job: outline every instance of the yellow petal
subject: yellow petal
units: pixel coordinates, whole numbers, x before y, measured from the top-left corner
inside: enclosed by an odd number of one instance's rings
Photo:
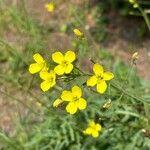
[[[40,74],[40,78],[44,80],[47,80],[50,76],[49,72],[45,71],[41,71]]]
[[[52,70],[48,71],[50,72],[46,71],[41,71],[40,74],[41,79],[46,80],[51,79],[49,78],[53,78],[55,80],[56,79],[56,75],[54,71]]]
[[[103,94],[106,90],[107,89],[107,85],[105,81],[101,81],[101,82],[97,84],[97,91],[101,94]]]
[[[85,134],[89,134],[88,135],[92,134],[92,128],[88,128],[82,132]]]
[[[49,73],[51,77],[55,79],[56,77],[56,73],[52,70],[50,70]]]
[[[73,65],[72,64],[68,64],[65,69],[65,73],[68,74],[72,71],[73,67]]]
[[[89,121],[89,126],[92,127],[96,126],[95,125],[95,122],[92,120]]]
[[[60,64],[64,61],[64,57],[62,53],[60,52],[56,52],[52,54],[52,57],[53,61],[59,64]]]
[[[92,135],[95,139],[96,138],[99,136],[99,132],[95,130],[92,131]]]
[[[102,75],[104,71],[103,66],[102,66],[99,64],[94,64],[93,68],[93,72],[97,75]]]
[[[100,124],[96,124],[95,127],[96,130],[99,131],[101,130],[101,125]]]
[[[54,71],[55,71],[57,75],[63,75],[65,71],[65,67],[61,65],[57,65],[54,69]]]
[[[66,61],[71,63],[72,62],[76,59],[76,56],[74,52],[72,51],[67,51],[65,54],[65,59]]]
[[[44,61],[43,57],[38,53],[37,53],[33,55],[33,59],[38,63],[43,63]]]
[[[80,87],[76,86],[75,85],[72,89],[72,93],[74,97],[80,98],[82,94],[82,91]]]
[[[61,99],[64,101],[72,101],[72,97],[73,99],[72,94],[70,91],[63,91],[61,95]]]
[[[46,64],[47,63],[43,63],[43,67],[41,71],[48,71],[49,69]]]
[[[76,113],[77,109],[77,105],[76,102],[72,101],[74,102],[69,102],[69,103],[66,107],[66,111],[71,114],[72,114]]]
[[[35,63],[34,63],[30,65],[29,68],[29,72],[32,74],[39,72],[42,68],[43,66],[39,64]]]
[[[78,100],[78,108],[81,110],[85,109],[87,107],[87,103],[85,99],[81,98]]]
[[[62,100],[58,98],[58,99],[55,100],[53,104],[53,107],[57,107],[62,103],[64,102]]]
[[[87,86],[93,86],[91,87],[95,86],[96,82],[97,84],[97,77],[95,75],[91,77],[87,80]]]
[[[55,78],[50,82],[50,86],[53,87],[56,85],[56,81]]]
[[[43,81],[40,85],[41,88],[44,92],[50,89],[51,87],[51,83],[47,81]]]
[[[110,80],[114,78],[114,77],[113,73],[109,72],[104,72],[103,76],[104,80]]]

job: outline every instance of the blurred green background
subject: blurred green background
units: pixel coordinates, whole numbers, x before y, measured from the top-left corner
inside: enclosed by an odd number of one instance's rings
[[[0,150],[150,150],[150,71],[149,67],[150,63],[150,31],[148,27],[148,23],[139,9],[134,7],[126,0],[64,0],[53,1],[55,5],[55,11],[50,13],[46,10],[45,4],[51,1],[41,0],[0,0],[0,111]],[[41,91],[39,85],[41,81],[38,75],[33,76],[28,71],[28,66],[33,62],[32,55],[37,52],[41,53],[48,61],[52,53],[59,50],[64,52],[69,49],[74,50],[78,56],[77,66],[86,72],[90,72],[92,67],[92,62],[88,59],[91,58],[96,62],[103,64],[107,70],[111,70],[115,74],[115,78],[110,85],[105,95],[101,95],[87,89],[84,85],[86,78],[82,77],[67,81],[56,88],[45,93]],[[84,91],[84,95],[88,102],[88,107],[87,109],[72,116],[66,113],[63,106],[57,109],[52,107],[53,102],[60,94],[62,90],[70,87],[75,84],[81,86]],[[85,136],[81,131],[87,127],[87,123],[91,118],[102,125],[102,130],[98,139],[94,139],[89,136]],[[150,0],[137,1],[146,16],[147,20],[150,20]],[[85,33],[85,40],[80,40],[74,37],[73,32],[73,28],[78,28]],[[135,66],[131,66],[131,62],[132,54],[137,50],[140,56]],[[104,110],[103,105],[111,99],[111,107]]]

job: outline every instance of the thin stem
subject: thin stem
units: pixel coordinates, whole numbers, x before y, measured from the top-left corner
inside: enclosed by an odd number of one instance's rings
[[[131,94],[123,89],[112,83],[111,82],[111,86],[120,91],[124,94],[138,101],[143,102],[150,103],[150,102],[147,101],[141,98],[139,98]]]
[[[139,6],[138,8],[142,15],[146,23],[149,30],[150,32],[150,21],[147,14],[143,11],[143,9]]]

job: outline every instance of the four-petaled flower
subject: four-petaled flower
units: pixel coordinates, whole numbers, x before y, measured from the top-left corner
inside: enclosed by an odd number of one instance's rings
[[[84,36],[83,32],[82,32],[78,29],[74,29],[73,31],[76,36],[80,38],[82,38]]]
[[[55,8],[55,7],[54,3],[49,3],[45,5],[45,9],[46,8],[48,12],[53,12]]]
[[[54,69],[54,71],[55,71],[57,75],[69,74],[73,69],[73,67],[72,63],[76,58],[76,56],[74,52],[72,51],[67,51],[64,56],[61,52],[56,52],[52,54],[52,58],[54,62],[58,64]]]
[[[81,88],[77,86],[73,86],[72,89],[72,91],[66,91],[66,90],[62,92],[61,97],[62,100],[65,101],[69,102],[66,107],[66,111],[71,114],[75,114],[79,108],[79,110],[81,110],[85,109],[87,107],[87,103],[85,99],[80,96],[82,96],[82,92]]]
[[[97,91],[101,94],[102,94],[106,91],[107,87],[106,81],[113,79],[114,77],[113,73],[109,72],[104,72],[104,71],[103,67],[99,64],[94,64],[93,68],[93,72],[96,74],[94,75],[87,80],[87,86],[91,86],[92,87],[96,85],[97,85]]]
[[[33,55],[33,59],[34,59],[36,63],[34,63],[30,64],[29,68],[29,72],[32,74],[42,71],[47,70],[46,63],[42,56],[38,53],[37,53]]]
[[[84,134],[94,136],[92,137],[97,138],[99,136],[99,132],[100,132],[102,127],[101,126],[101,125],[97,123],[96,124],[93,120],[89,122],[89,127],[84,130],[83,132]]]
[[[44,92],[48,90],[56,84],[56,75],[54,71],[52,70],[51,69],[48,73],[48,71],[44,71],[40,72],[40,77],[44,80],[41,84],[40,86],[41,88]]]

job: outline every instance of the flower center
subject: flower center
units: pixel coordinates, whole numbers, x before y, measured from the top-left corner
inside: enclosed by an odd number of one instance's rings
[[[62,64],[65,68],[68,64],[68,62],[64,60],[62,63]]]
[[[103,76],[102,75],[98,75],[100,76],[97,76],[98,83],[102,81],[103,80]]]
[[[54,79],[55,78],[51,77],[47,80],[52,83]]]
[[[73,101],[78,101],[79,98],[75,96],[74,98],[73,96]]]

